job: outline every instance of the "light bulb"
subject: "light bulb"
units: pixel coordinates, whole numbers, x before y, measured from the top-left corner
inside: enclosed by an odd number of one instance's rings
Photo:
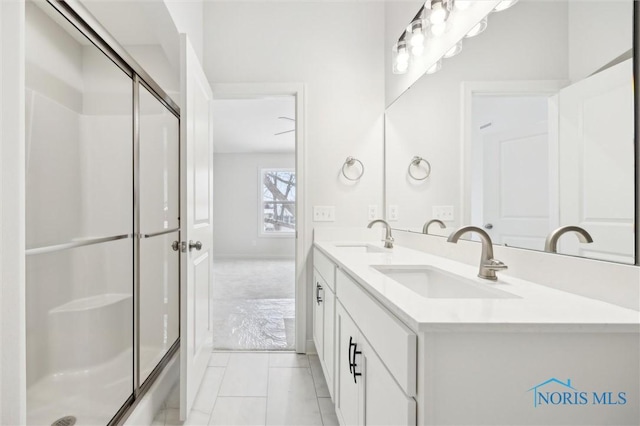
[[[404,74],[407,70],[409,66],[409,61],[410,57],[409,52],[407,46],[407,42],[403,39],[394,45],[393,52],[394,57],[393,60],[393,72],[396,74]]]
[[[434,0],[431,5],[430,22],[435,25],[444,23],[448,16],[448,12],[445,8],[443,4],[442,0]]]
[[[427,69],[426,74],[433,74],[441,69],[442,65],[442,62],[443,61],[439,60],[429,68]]]
[[[465,10],[469,8],[473,2],[474,1],[468,0],[457,0],[454,2],[454,6],[457,10],[461,10],[461,11]]]
[[[410,28],[410,38],[409,43],[411,46],[415,46],[422,45],[425,39],[423,29],[423,23],[421,19],[419,19],[411,23]]]
[[[408,52],[405,47],[405,49],[401,50],[398,51],[398,54],[396,58],[396,62],[399,63],[408,63],[409,59],[409,54]]]
[[[462,41],[460,41],[453,46],[450,50],[445,53],[444,58],[450,58],[456,55],[461,52],[462,48]]]
[[[432,36],[438,37],[445,33],[446,27],[446,23],[440,23],[442,24],[433,25],[429,28],[431,28],[431,33],[434,35]]]
[[[507,9],[514,5],[519,0],[503,0],[502,2],[497,5],[494,9],[495,12],[499,12]]]
[[[406,72],[408,68],[409,65],[408,62],[398,62],[396,65],[396,73],[401,74]]]
[[[421,46],[424,42],[424,34],[421,32],[416,32],[418,33],[413,33],[410,39],[410,45],[414,47],[419,46]]]
[[[470,37],[474,37],[478,35],[484,31],[487,27],[488,26],[488,22],[487,17],[485,17],[479,22],[469,31],[465,37],[470,38]]]
[[[424,52],[424,45],[420,44],[420,45],[413,46],[411,49],[411,52],[413,56],[421,56]]]

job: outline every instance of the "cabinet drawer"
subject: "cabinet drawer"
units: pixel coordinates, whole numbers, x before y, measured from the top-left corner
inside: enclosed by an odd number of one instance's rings
[[[322,277],[328,286],[335,292],[335,274],[336,266],[329,258],[316,248],[314,248],[313,255],[313,259],[314,267],[319,273]]]
[[[416,396],[417,352],[417,337],[413,332],[364,291],[361,287],[345,274],[342,270],[338,269],[336,273],[337,297],[371,345],[386,367],[391,373],[405,393],[409,396]]]

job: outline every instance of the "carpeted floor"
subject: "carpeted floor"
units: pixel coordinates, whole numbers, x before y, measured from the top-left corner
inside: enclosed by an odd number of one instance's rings
[[[214,337],[214,349],[235,350],[294,350],[295,335],[294,321],[295,313],[295,267],[294,260],[230,259],[216,259],[214,263],[213,317]]]

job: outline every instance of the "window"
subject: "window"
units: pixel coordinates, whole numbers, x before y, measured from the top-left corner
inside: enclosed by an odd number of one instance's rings
[[[261,188],[261,209],[262,213],[261,222],[261,234],[275,236],[292,236],[295,232],[295,210],[296,182],[295,171],[288,169],[262,169],[260,174]]]

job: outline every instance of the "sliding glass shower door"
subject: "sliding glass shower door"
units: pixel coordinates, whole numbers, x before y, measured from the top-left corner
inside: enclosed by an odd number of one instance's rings
[[[140,355],[139,360],[140,384],[144,382],[158,363],[176,341],[179,334],[179,250],[177,244],[179,239],[179,120],[156,98],[140,83],[138,88],[139,134],[139,231],[140,235],[139,316]]]
[[[177,345],[179,337],[179,135],[179,115],[148,86],[121,58],[113,54],[95,34],[88,38],[46,2],[26,1],[26,245],[27,422],[31,425],[108,425],[145,390]]]
[[[26,2],[26,246],[27,418],[29,424],[51,424],[62,418],[75,418],[78,424],[107,424],[133,392],[133,221],[132,112],[133,81],[74,27],[48,10],[49,4]]]

